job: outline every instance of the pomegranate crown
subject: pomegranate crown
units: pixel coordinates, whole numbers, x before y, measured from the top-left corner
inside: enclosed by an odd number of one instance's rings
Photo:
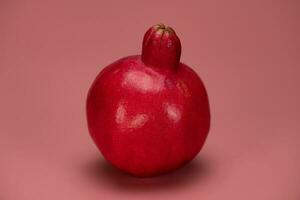
[[[173,28],[160,23],[155,25],[148,29],[144,36],[143,40],[142,53],[142,61],[147,65],[152,67],[156,67],[170,69],[176,69],[180,63],[181,49],[181,43]]]

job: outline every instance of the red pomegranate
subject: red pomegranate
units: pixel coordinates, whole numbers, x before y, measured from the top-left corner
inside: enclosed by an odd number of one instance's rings
[[[130,174],[141,177],[152,176],[171,171],[184,165],[195,157],[201,149],[207,136],[210,125],[210,115],[208,97],[203,83],[194,71],[186,65],[180,62],[181,48],[181,43],[174,30],[162,24],[157,24],[149,29],[144,36],[142,50],[142,55],[136,55],[123,58],[111,64],[103,69],[96,78],[89,91],[87,99],[87,118],[90,135],[107,161],[116,167]]]

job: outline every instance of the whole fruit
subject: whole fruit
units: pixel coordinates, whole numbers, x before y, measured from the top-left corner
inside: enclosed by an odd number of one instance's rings
[[[142,55],[136,55],[123,58],[111,64],[103,69],[96,78],[89,91],[87,99],[87,118],[90,135],[107,161],[118,168],[133,175],[142,177],[152,176],[171,171],[182,166],[193,159],[201,149],[205,141],[210,127],[210,115],[208,97],[203,83],[194,71],[186,65],[180,62],[181,48],[181,43],[174,30],[162,24],[157,24],[146,32],[143,40]]]

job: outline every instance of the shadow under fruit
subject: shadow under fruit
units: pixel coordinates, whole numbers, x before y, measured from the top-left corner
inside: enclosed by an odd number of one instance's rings
[[[146,33],[143,40],[142,55],[136,55],[123,58],[111,64],[103,69],[96,78],[89,91],[87,99],[87,117],[90,134],[99,149],[107,161],[123,171],[139,177],[153,176],[173,170],[182,166],[192,160],[202,148],[208,133],[210,125],[210,117],[208,97],[204,86],[201,80],[193,70],[186,65],[180,62],[181,48],[181,43],[174,30],[162,24],[157,24],[149,29]]]

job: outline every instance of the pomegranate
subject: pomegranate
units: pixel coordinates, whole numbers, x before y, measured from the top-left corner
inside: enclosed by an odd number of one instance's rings
[[[96,78],[89,91],[86,104],[88,126],[91,137],[107,161],[116,167],[130,174],[140,177],[152,176],[171,171],[184,165],[193,159],[201,149],[207,136],[210,125],[210,115],[208,97],[203,83],[194,71],[186,65],[180,62],[181,48],[181,43],[174,30],[170,27],[161,24],[157,24],[149,29],[144,36],[141,55],[128,56],[117,61],[104,68]]]

